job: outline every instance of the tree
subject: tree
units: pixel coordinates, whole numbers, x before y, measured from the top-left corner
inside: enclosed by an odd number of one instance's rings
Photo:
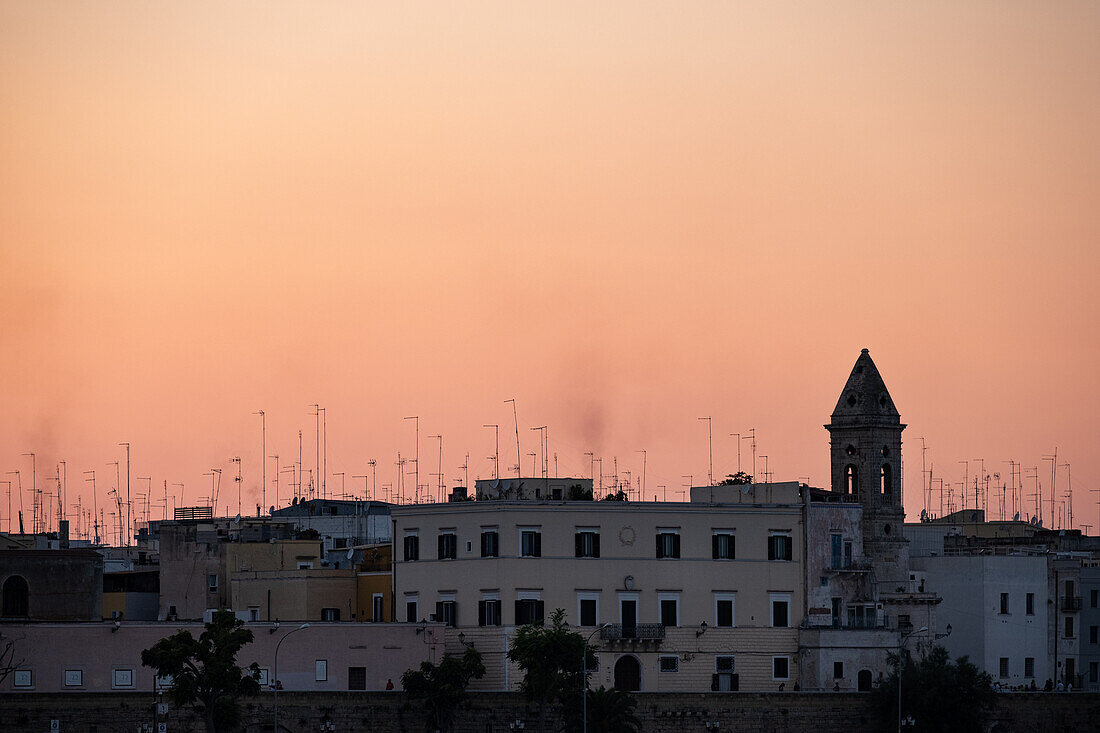
[[[742,471],[740,471],[734,474],[728,474],[718,485],[738,485],[751,484],[753,480],[753,477]]]
[[[16,657],[16,640],[7,635],[0,634],[0,685],[17,669],[23,664],[24,660]]]
[[[579,633],[569,631],[564,619],[564,610],[559,608],[552,613],[550,627],[538,622],[521,627],[511,642],[506,658],[519,665],[525,674],[520,688],[538,708],[539,728],[540,733],[545,729],[546,706],[555,702],[563,705],[567,723],[574,728],[580,728],[580,692],[582,688],[582,654],[584,664],[590,667],[594,662],[594,652]]]
[[[584,490],[580,483],[574,484],[569,487],[567,499],[572,501],[583,500],[593,500],[593,494],[592,490]]]
[[[615,689],[607,689],[601,686],[597,689],[589,691],[587,705],[588,730],[603,733],[638,733],[641,729],[641,722],[634,714],[636,700],[627,692]]]
[[[425,724],[427,730],[448,731],[453,729],[455,712],[467,697],[466,689],[471,679],[479,679],[484,676],[485,670],[480,653],[472,646],[467,646],[461,657],[445,654],[438,666],[426,661],[422,662],[418,670],[410,669],[403,674],[401,680],[404,690],[411,695],[424,697],[426,717]]]
[[[889,729],[896,727],[898,716],[898,674],[899,660],[902,686],[902,711],[905,718],[912,717],[916,722],[912,729],[916,733],[928,732],[957,733],[980,730],[985,711],[993,705],[995,696],[990,675],[980,670],[964,656],[952,662],[945,647],[937,646],[915,662],[908,654],[902,657],[892,654],[887,659],[895,668],[875,692],[875,706],[884,725]]]
[[[615,492],[607,494],[601,501],[618,501],[625,502],[629,501],[627,494],[621,487]]]
[[[172,679],[166,694],[176,707],[194,705],[204,721],[208,733],[231,730],[239,724],[240,714],[238,700],[241,696],[254,695],[259,691],[259,667],[254,662],[245,673],[236,663],[237,654],[243,646],[252,642],[253,635],[229,610],[216,611],[197,641],[187,629],[157,642],[153,647],[142,651],[141,660],[143,665],[154,669],[158,677]]]

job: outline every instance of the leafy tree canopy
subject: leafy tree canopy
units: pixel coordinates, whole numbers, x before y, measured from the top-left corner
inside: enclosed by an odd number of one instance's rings
[[[455,712],[467,697],[466,689],[472,679],[480,679],[486,672],[480,653],[472,646],[467,646],[461,657],[445,654],[438,665],[425,661],[421,663],[420,668],[407,670],[401,677],[402,687],[409,694],[424,697],[426,730],[448,731],[453,729]]]
[[[195,705],[203,719],[208,733],[231,730],[238,725],[240,718],[238,703],[239,697],[256,694],[259,690],[259,667],[254,663],[244,672],[236,663],[237,654],[243,646],[252,642],[254,634],[229,610],[216,611],[197,641],[187,629],[157,642],[153,647],[142,651],[141,660],[143,665],[154,669],[158,677],[172,679],[167,692],[168,698],[177,706]]]
[[[620,501],[625,502],[629,500],[625,491],[621,488],[615,492],[610,493],[603,498],[602,501]]]
[[[587,705],[588,730],[600,733],[639,733],[642,727],[640,721],[634,714],[636,700],[627,692],[612,688],[608,689],[601,686],[597,689],[589,691]]]
[[[521,627],[514,636],[506,657],[518,665],[525,675],[519,688],[539,707],[539,729],[543,730],[547,705],[556,702],[564,705],[567,719],[572,726],[580,727],[580,692],[582,688],[582,654],[586,665],[590,668],[595,662],[595,654],[582,635],[569,630],[564,620],[564,610],[559,608],[551,614],[551,622],[548,627],[540,622]]]
[[[581,500],[593,500],[593,492],[582,488],[581,484],[575,484],[569,487],[567,499],[572,501]]]
[[[900,668],[902,688],[902,716],[915,719],[914,733],[959,733],[980,730],[985,712],[994,704],[991,676],[970,663],[965,655],[953,662],[943,646],[936,646],[917,661],[906,655],[901,660]],[[898,655],[889,655],[889,662],[894,665],[894,670],[876,690],[876,707],[883,723],[889,729],[896,727],[898,715]]]
[[[734,474],[729,474],[717,485],[738,485],[751,484],[753,480],[753,477],[745,472],[741,471]]]

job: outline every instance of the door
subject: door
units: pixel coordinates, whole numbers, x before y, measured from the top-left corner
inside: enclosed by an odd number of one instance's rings
[[[638,661],[635,657],[627,655],[622,657],[616,662],[614,670],[614,687],[619,690],[627,692],[639,691],[641,687],[640,679],[641,675],[640,665]]]
[[[637,601],[632,599],[622,599],[620,602],[622,631],[623,638],[635,638],[637,634]]]

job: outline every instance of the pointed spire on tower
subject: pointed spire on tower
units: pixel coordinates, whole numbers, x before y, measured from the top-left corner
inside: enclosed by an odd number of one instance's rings
[[[900,422],[900,415],[894,404],[880,372],[871,358],[868,349],[864,348],[861,352],[846,383],[831,417],[833,425],[869,422],[876,424],[886,423],[896,425]]]

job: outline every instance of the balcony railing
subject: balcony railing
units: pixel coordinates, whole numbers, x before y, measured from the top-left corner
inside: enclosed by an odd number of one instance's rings
[[[652,640],[663,640],[665,636],[665,627],[660,624],[639,624],[628,626],[621,624],[610,624],[600,630],[600,639],[606,641],[631,640],[647,641]]]
[[[1079,597],[1064,597],[1060,598],[1060,606],[1061,610],[1074,611],[1079,611],[1082,607],[1082,598],[1078,596]]]

